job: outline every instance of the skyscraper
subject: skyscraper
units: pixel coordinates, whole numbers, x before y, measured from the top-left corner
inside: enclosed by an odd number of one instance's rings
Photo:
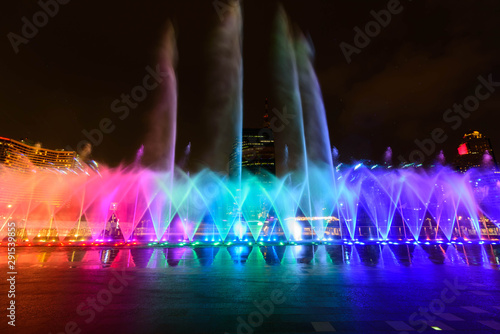
[[[268,107],[268,100],[266,99],[265,104],[264,123],[262,128],[244,128],[242,134],[242,143],[241,166],[243,170],[259,177],[265,182],[268,178],[268,174],[275,175],[276,171],[275,164],[275,156],[274,137],[272,129],[270,127]],[[229,172],[230,176],[234,176],[239,169],[240,165],[235,150],[238,145],[235,143],[233,151],[230,158],[230,168]]]
[[[464,135],[462,143],[458,146],[458,154],[455,160],[455,167],[461,172],[465,172],[469,169],[475,167],[479,167],[495,169],[497,164],[491,144],[490,140],[477,131]]]

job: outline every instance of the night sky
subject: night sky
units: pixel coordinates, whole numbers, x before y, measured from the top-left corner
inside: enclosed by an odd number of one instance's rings
[[[176,29],[179,59],[177,69],[179,92],[177,150],[180,160],[188,142],[192,142],[191,165],[203,164],[201,158],[207,136],[213,135],[205,125],[208,115],[203,114],[206,88],[212,84],[208,75],[207,53],[211,34],[220,21],[212,1],[161,1],[147,0],[69,1],[26,45],[21,44],[16,55],[7,36],[10,32],[21,34],[23,15],[30,19],[40,8],[36,1],[19,0],[2,2],[0,26],[3,37],[0,46],[0,93],[1,109],[0,136],[18,139],[25,137],[40,142],[47,148],[75,147],[84,137],[81,131],[96,128],[103,117],[111,119],[116,130],[103,136],[102,143],[93,149],[93,159],[112,166],[131,161],[146,137],[149,116],[157,98],[153,92],[122,121],[110,108],[111,102],[142,82],[146,66],[155,66],[158,47],[167,21],[171,19]],[[417,147],[414,141],[429,138],[433,129],[442,128],[448,139],[436,146],[436,151],[429,160],[443,149],[448,162],[452,161],[463,134],[475,129],[490,137],[494,149],[500,150],[499,114],[500,110],[500,87],[454,130],[443,118],[445,111],[475,93],[478,77],[492,75],[494,81],[500,81],[500,2],[493,0],[459,1],[401,1],[402,11],[392,16],[391,22],[347,63],[339,44],[343,41],[354,46],[355,26],[362,28],[373,19],[369,11],[386,9],[389,1],[358,1],[298,0],[282,2],[293,23],[311,38],[316,52],[315,66],[324,97],[332,144],[338,148],[341,161],[350,163],[358,159],[381,161],[387,147],[392,146],[395,163],[399,154],[407,158]],[[272,27],[277,11],[277,2],[272,0],[248,0],[243,3],[244,23],[244,127],[261,127],[265,98],[273,95],[270,72]],[[270,101],[271,108],[282,108]]]

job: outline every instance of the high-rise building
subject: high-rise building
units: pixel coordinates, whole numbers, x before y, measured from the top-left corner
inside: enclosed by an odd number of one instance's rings
[[[16,140],[0,137],[0,164],[22,171],[27,171],[39,168],[51,168],[60,169],[73,168],[75,162],[76,152],[72,151],[57,150],[53,150],[42,148],[40,144],[33,144],[26,140],[16,141]]]
[[[492,146],[490,140],[477,131],[464,135],[462,143],[458,146],[458,154],[455,160],[455,167],[461,172],[465,172],[469,169],[475,167],[479,167],[495,169],[497,165]]]
[[[272,130],[269,128],[255,129],[247,129],[243,129],[242,144],[242,167],[251,173],[256,175],[263,176],[267,173],[274,175],[276,174],[275,165],[275,157],[274,138]]]
[[[241,153],[241,165],[238,160],[239,156],[237,151],[239,144],[235,143],[230,159],[230,168],[229,172],[230,176],[235,176],[238,171],[240,166],[247,172],[256,175],[265,181],[269,174],[275,175],[276,171],[275,164],[275,151],[273,130],[270,127],[268,107],[268,101],[266,98],[265,106],[264,123],[262,128],[244,128],[242,132]]]

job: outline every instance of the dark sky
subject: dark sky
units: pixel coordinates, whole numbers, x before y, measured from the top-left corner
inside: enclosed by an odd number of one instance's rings
[[[110,118],[116,127],[93,151],[94,159],[110,165],[132,161],[147,132],[149,115],[157,98],[153,93],[122,121],[110,109],[111,102],[142,82],[146,66],[154,66],[158,48],[167,20],[172,20],[176,28],[179,58],[178,66],[179,96],[177,149],[179,160],[186,145],[192,141],[192,163],[196,164],[204,148],[205,137],[213,135],[203,125],[204,94],[207,86],[214,84],[207,75],[206,55],[211,33],[220,21],[212,1],[100,0],[70,1],[25,45],[20,45],[16,55],[6,35],[11,31],[20,35],[23,15],[31,19],[40,8],[36,1],[19,0],[2,2],[0,27],[3,37],[0,46],[0,92],[1,110],[0,136],[17,139],[25,137],[41,142],[48,148],[74,147],[83,138],[82,131],[97,128],[102,118]],[[403,11],[393,16],[391,21],[348,65],[339,46],[342,41],[353,44],[355,26],[363,28],[372,18],[369,11],[386,9],[388,1],[370,1],[292,0],[282,2],[292,21],[312,39],[316,52],[315,65],[324,97],[332,145],[338,147],[342,161],[350,162],[354,159],[381,160],[387,146],[391,146],[396,160],[400,154],[406,157],[417,147],[413,140],[429,138],[433,128],[441,127],[449,138],[436,146],[436,153],[443,148],[448,161],[453,160],[461,137],[470,130],[477,130],[491,138],[493,147],[500,151],[499,113],[500,109],[500,92],[495,92],[455,130],[442,120],[445,110],[474,94],[478,75],[500,79],[500,2],[493,0],[461,1],[402,1]],[[273,95],[270,80],[270,41],[278,3],[270,0],[246,0],[244,4],[244,127],[260,127],[265,97]]]

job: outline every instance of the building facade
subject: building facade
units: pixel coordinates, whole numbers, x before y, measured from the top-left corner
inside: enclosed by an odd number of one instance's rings
[[[18,141],[11,139],[0,137],[0,164],[15,169],[22,171],[29,171],[38,168],[70,169],[74,167],[76,155],[75,151],[53,150],[43,148],[38,144],[31,144],[24,140]]]
[[[269,174],[274,175],[276,174],[275,161],[275,153],[274,138],[272,130],[269,128],[264,128],[262,129],[243,129],[242,142],[242,168],[250,173],[258,176],[264,178]]]
[[[493,149],[490,140],[477,131],[473,131],[472,133],[465,134],[461,143],[458,148],[458,154],[455,160],[455,166],[458,171],[465,172],[471,168],[478,167],[496,169],[497,164]]]
[[[264,182],[272,175],[276,175],[275,156],[275,148],[274,135],[270,126],[268,110],[268,102],[266,98],[263,128],[245,128],[242,130],[241,153],[239,151],[239,144],[241,143],[236,142],[233,147],[233,152],[231,153],[229,171],[230,177],[236,176],[241,168],[243,173],[249,173],[258,177]]]

